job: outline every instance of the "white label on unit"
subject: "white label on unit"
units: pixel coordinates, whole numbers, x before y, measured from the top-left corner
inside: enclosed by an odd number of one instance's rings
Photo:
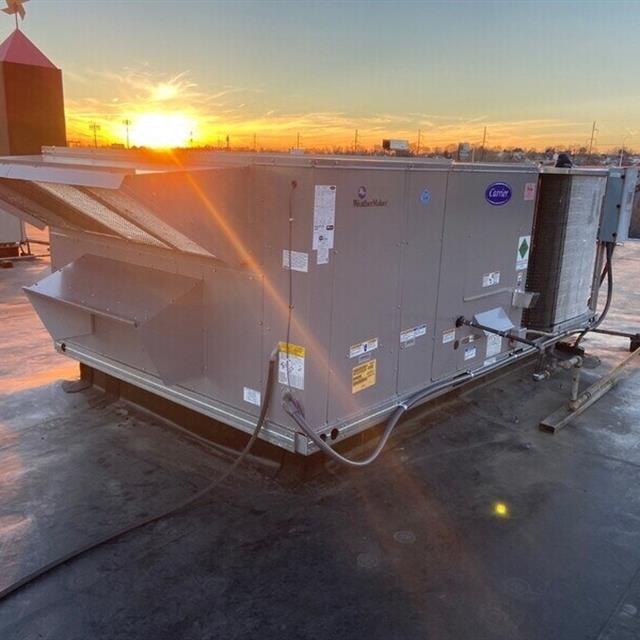
[[[470,345],[465,348],[464,353],[464,360],[466,361],[475,358],[477,353],[477,349],[475,345]]]
[[[529,182],[525,184],[524,193],[524,201],[531,201],[535,199],[536,193],[536,183]]]
[[[373,338],[366,341],[351,346],[349,352],[349,358],[357,357],[368,353],[377,349],[378,347],[378,338]]]
[[[305,364],[305,348],[292,344],[288,344],[281,342],[279,345],[279,371],[278,380],[280,384],[286,385],[299,390],[304,390]]]
[[[400,340],[401,344],[403,344],[414,340],[419,337],[426,335],[427,329],[426,324],[422,324],[412,328],[402,331],[400,335]]]
[[[313,228],[312,248],[315,250],[333,248],[334,244],[335,209],[336,205],[336,185],[315,185]]]
[[[527,269],[530,252],[531,244],[531,235],[519,237],[518,242],[516,260],[516,271],[519,271]]]
[[[500,272],[494,272],[488,273],[483,275],[482,280],[482,288],[493,286],[499,284],[500,280]]]
[[[489,358],[484,361],[484,366],[486,367],[494,364],[497,362],[497,358],[495,357],[496,356]]]
[[[304,252],[293,251],[289,252],[289,250],[283,250],[282,263],[283,268],[306,273],[308,272],[308,254]]]
[[[261,392],[250,388],[244,387],[243,390],[243,397],[244,401],[257,406],[261,406]]]
[[[447,330],[442,333],[442,343],[445,344],[450,343],[455,341],[456,335],[456,330],[454,329],[449,329],[451,330]]]
[[[498,335],[487,332],[485,332],[486,338],[486,358],[490,358],[498,354],[502,351],[502,337]]]
[[[317,251],[317,264],[319,265],[324,264],[328,264],[329,262],[329,249],[327,248],[319,248]]]

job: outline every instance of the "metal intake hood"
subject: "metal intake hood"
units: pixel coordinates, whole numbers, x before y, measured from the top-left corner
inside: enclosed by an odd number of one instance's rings
[[[77,342],[99,353],[109,353],[118,349],[118,335],[122,336],[147,356],[155,371],[151,371],[169,386],[199,376],[203,370],[203,313],[202,306],[203,286],[201,280],[93,255],[86,254],[24,290],[48,331],[56,341]],[[97,322],[103,323],[103,330],[96,331]]]

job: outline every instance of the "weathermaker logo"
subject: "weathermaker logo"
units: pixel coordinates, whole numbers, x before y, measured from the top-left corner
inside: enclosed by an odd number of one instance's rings
[[[386,207],[388,204],[388,200],[384,200],[377,198],[367,199],[367,190],[365,186],[360,186],[357,193],[357,198],[353,198],[353,207]]]

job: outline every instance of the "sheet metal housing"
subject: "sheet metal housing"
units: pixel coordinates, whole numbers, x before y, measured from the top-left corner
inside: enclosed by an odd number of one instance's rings
[[[538,174],[536,167],[520,165],[468,165],[414,160],[187,153],[172,165],[139,156],[49,153],[44,159],[25,160],[19,174],[30,178],[0,178],[0,201],[20,200],[26,211],[52,225],[53,274],[27,292],[59,348],[72,357],[249,432],[260,410],[251,391],[262,391],[269,353],[289,336],[289,343],[303,349],[304,388],[293,389],[311,424],[334,441],[375,424],[417,389],[467,371],[485,371],[522,353],[522,346],[467,327],[456,328],[456,318],[494,311],[519,328],[523,309],[512,306],[513,292],[524,288],[528,255],[518,254],[526,238],[530,244]],[[262,437],[278,445],[307,455],[315,449],[296,430],[277,400],[287,384],[280,384]],[[318,222],[317,187],[335,187],[334,242],[325,259],[313,246],[314,222]],[[283,268],[283,252],[298,251],[297,271]],[[5,176],[17,171],[5,162],[0,168]],[[500,184],[494,203],[488,189]],[[171,357],[162,358],[162,343]],[[153,321],[162,312],[166,322]],[[54,165],[49,180],[46,165]]]

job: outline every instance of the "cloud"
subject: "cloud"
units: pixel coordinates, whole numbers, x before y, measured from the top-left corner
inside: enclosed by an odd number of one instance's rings
[[[155,73],[146,62],[119,70],[88,70],[81,75],[66,71],[77,86],[66,102],[69,137],[73,140],[86,143],[94,136],[88,126],[94,122],[100,125],[100,138],[103,144],[113,141],[121,142],[125,135],[124,119],[134,122],[144,114],[178,114],[193,123],[194,139],[198,144],[215,144],[218,138],[230,135],[233,144],[251,145],[255,134],[264,146],[290,147],[299,132],[304,146],[315,147],[351,146],[353,142],[356,128],[361,146],[379,145],[383,137],[405,138],[415,142],[420,128],[423,147],[435,147],[465,141],[478,145],[487,127],[487,145],[539,146],[562,141],[585,139],[587,123],[556,118],[494,119],[485,114],[446,114],[415,112],[356,113],[338,109],[313,111],[291,110],[286,111],[273,108],[262,89],[228,86],[203,86],[196,81],[188,70],[172,75]]]

